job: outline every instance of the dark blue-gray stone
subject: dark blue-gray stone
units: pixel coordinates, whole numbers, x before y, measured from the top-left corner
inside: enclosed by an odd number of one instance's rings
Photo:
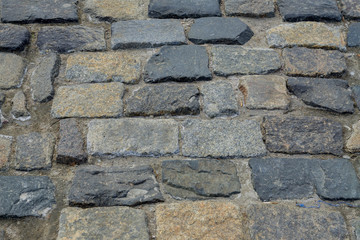
[[[359,85],[351,87],[354,99],[358,108],[360,109],[360,86]]]
[[[360,45],[360,24],[359,22],[355,22],[350,25],[348,29],[347,41],[347,45],[350,47],[359,47]]]
[[[30,33],[27,29],[26,27],[16,25],[8,24],[0,24],[0,50],[23,50],[25,46],[29,43],[30,37]]]

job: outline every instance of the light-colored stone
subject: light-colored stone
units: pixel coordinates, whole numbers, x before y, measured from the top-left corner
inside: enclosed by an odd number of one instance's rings
[[[236,16],[257,17],[274,17],[275,15],[275,10],[274,1],[272,0],[225,0],[225,11],[228,16]]]
[[[7,168],[9,163],[9,160],[11,152],[11,146],[13,141],[13,137],[11,136],[0,135],[0,170],[3,170]]]
[[[349,139],[347,140],[346,145],[346,149],[351,152],[360,152],[360,121],[359,121],[353,125],[352,128],[353,130],[351,135]]]
[[[21,86],[26,65],[25,59],[21,57],[11,53],[0,53],[0,88],[3,89],[17,88]]]
[[[31,119],[31,116],[26,106],[26,98],[23,92],[22,91],[18,91],[15,95],[12,100],[12,107],[11,114],[14,120],[26,121]]]

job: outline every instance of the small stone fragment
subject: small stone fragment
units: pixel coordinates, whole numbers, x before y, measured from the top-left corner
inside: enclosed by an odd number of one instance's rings
[[[68,197],[70,205],[83,206],[117,206],[121,205],[132,206],[144,203],[152,203],[164,200],[160,191],[159,186],[155,179],[152,168],[149,166],[143,166],[127,169],[113,166],[109,168],[102,167],[92,165],[94,166],[81,166],[77,168]]]
[[[71,239],[75,240],[86,239],[94,239],[111,240],[115,239],[128,240],[149,240],[148,228],[146,222],[146,216],[144,210],[135,209],[124,207],[111,207],[101,208],[96,208],[83,209],[79,208],[67,208],[63,209],[60,216],[59,231],[57,240],[66,240]]]
[[[21,121],[26,121],[31,119],[31,116],[26,106],[26,98],[23,92],[22,91],[18,91],[15,95],[12,100],[12,107],[11,114],[13,118],[13,119]]]
[[[342,12],[342,13],[346,19],[351,20],[355,20],[360,19],[360,1],[358,0],[341,0],[341,4],[340,4]],[[360,239],[360,236],[359,237]]]
[[[360,45],[360,23],[356,22],[357,23],[353,23],[349,26],[348,31],[347,43],[349,47],[359,47]]]
[[[11,53],[0,53],[0,88],[3,89],[17,88],[21,86],[26,66],[26,62],[24,58],[21,57]]]
[[[13,137],[11,136],[0,135],[0,172],[1,170],[5,170],[8,168],[11,151],[12,141],[13,143]]]
[[[225,0],[225,11],[227,16],[235,16],[256,17],[274,17],[275,15],[275,9],[273,0]]]
[[[29,43],[30,37],[30,32],[28,31],[26,27],[16,25],[8,24],[0,24],[0,50],[18,50],[22,51],[27,44]]]
[[[353,130],[349,139],[347,140],[346,145],[346,149],[351,152],[360,152],[360,121],[359,121],[352,126],[352,130]]]

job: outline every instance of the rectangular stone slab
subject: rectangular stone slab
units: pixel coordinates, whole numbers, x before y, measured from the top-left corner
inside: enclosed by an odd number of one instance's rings
[[[256,17],[274,17],[275,15],[275,10],[274,1],[272,0],[225,0],[224,4],[225,6],[225,11],[227,16],[235,16]]]

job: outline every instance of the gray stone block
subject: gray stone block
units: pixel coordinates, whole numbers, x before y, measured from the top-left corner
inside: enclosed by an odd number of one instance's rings
[[[235,16],[256,17],[274,17],[275,15],[275,10],[274,1],[272,0],[225,0],[224,5],[225,3],[225,11],[227,16]]]
[[[350,25],[348,29],[347,41],[347,45],[350,47],[360,47],[360,23],[356,22],[351,24]]]
[[[21,86],[23,79],[26,67],[26,60],[23,58],[17,55],[10,53],[0,53],[0,88],[3,89],[17,88]]]
[[[8,24],[0,24],[0,49],[3,50],[18,50],[22,51],[27,44],[29,43],[30,37],[30,33],[27,29],[26,27],[16,25]]]

